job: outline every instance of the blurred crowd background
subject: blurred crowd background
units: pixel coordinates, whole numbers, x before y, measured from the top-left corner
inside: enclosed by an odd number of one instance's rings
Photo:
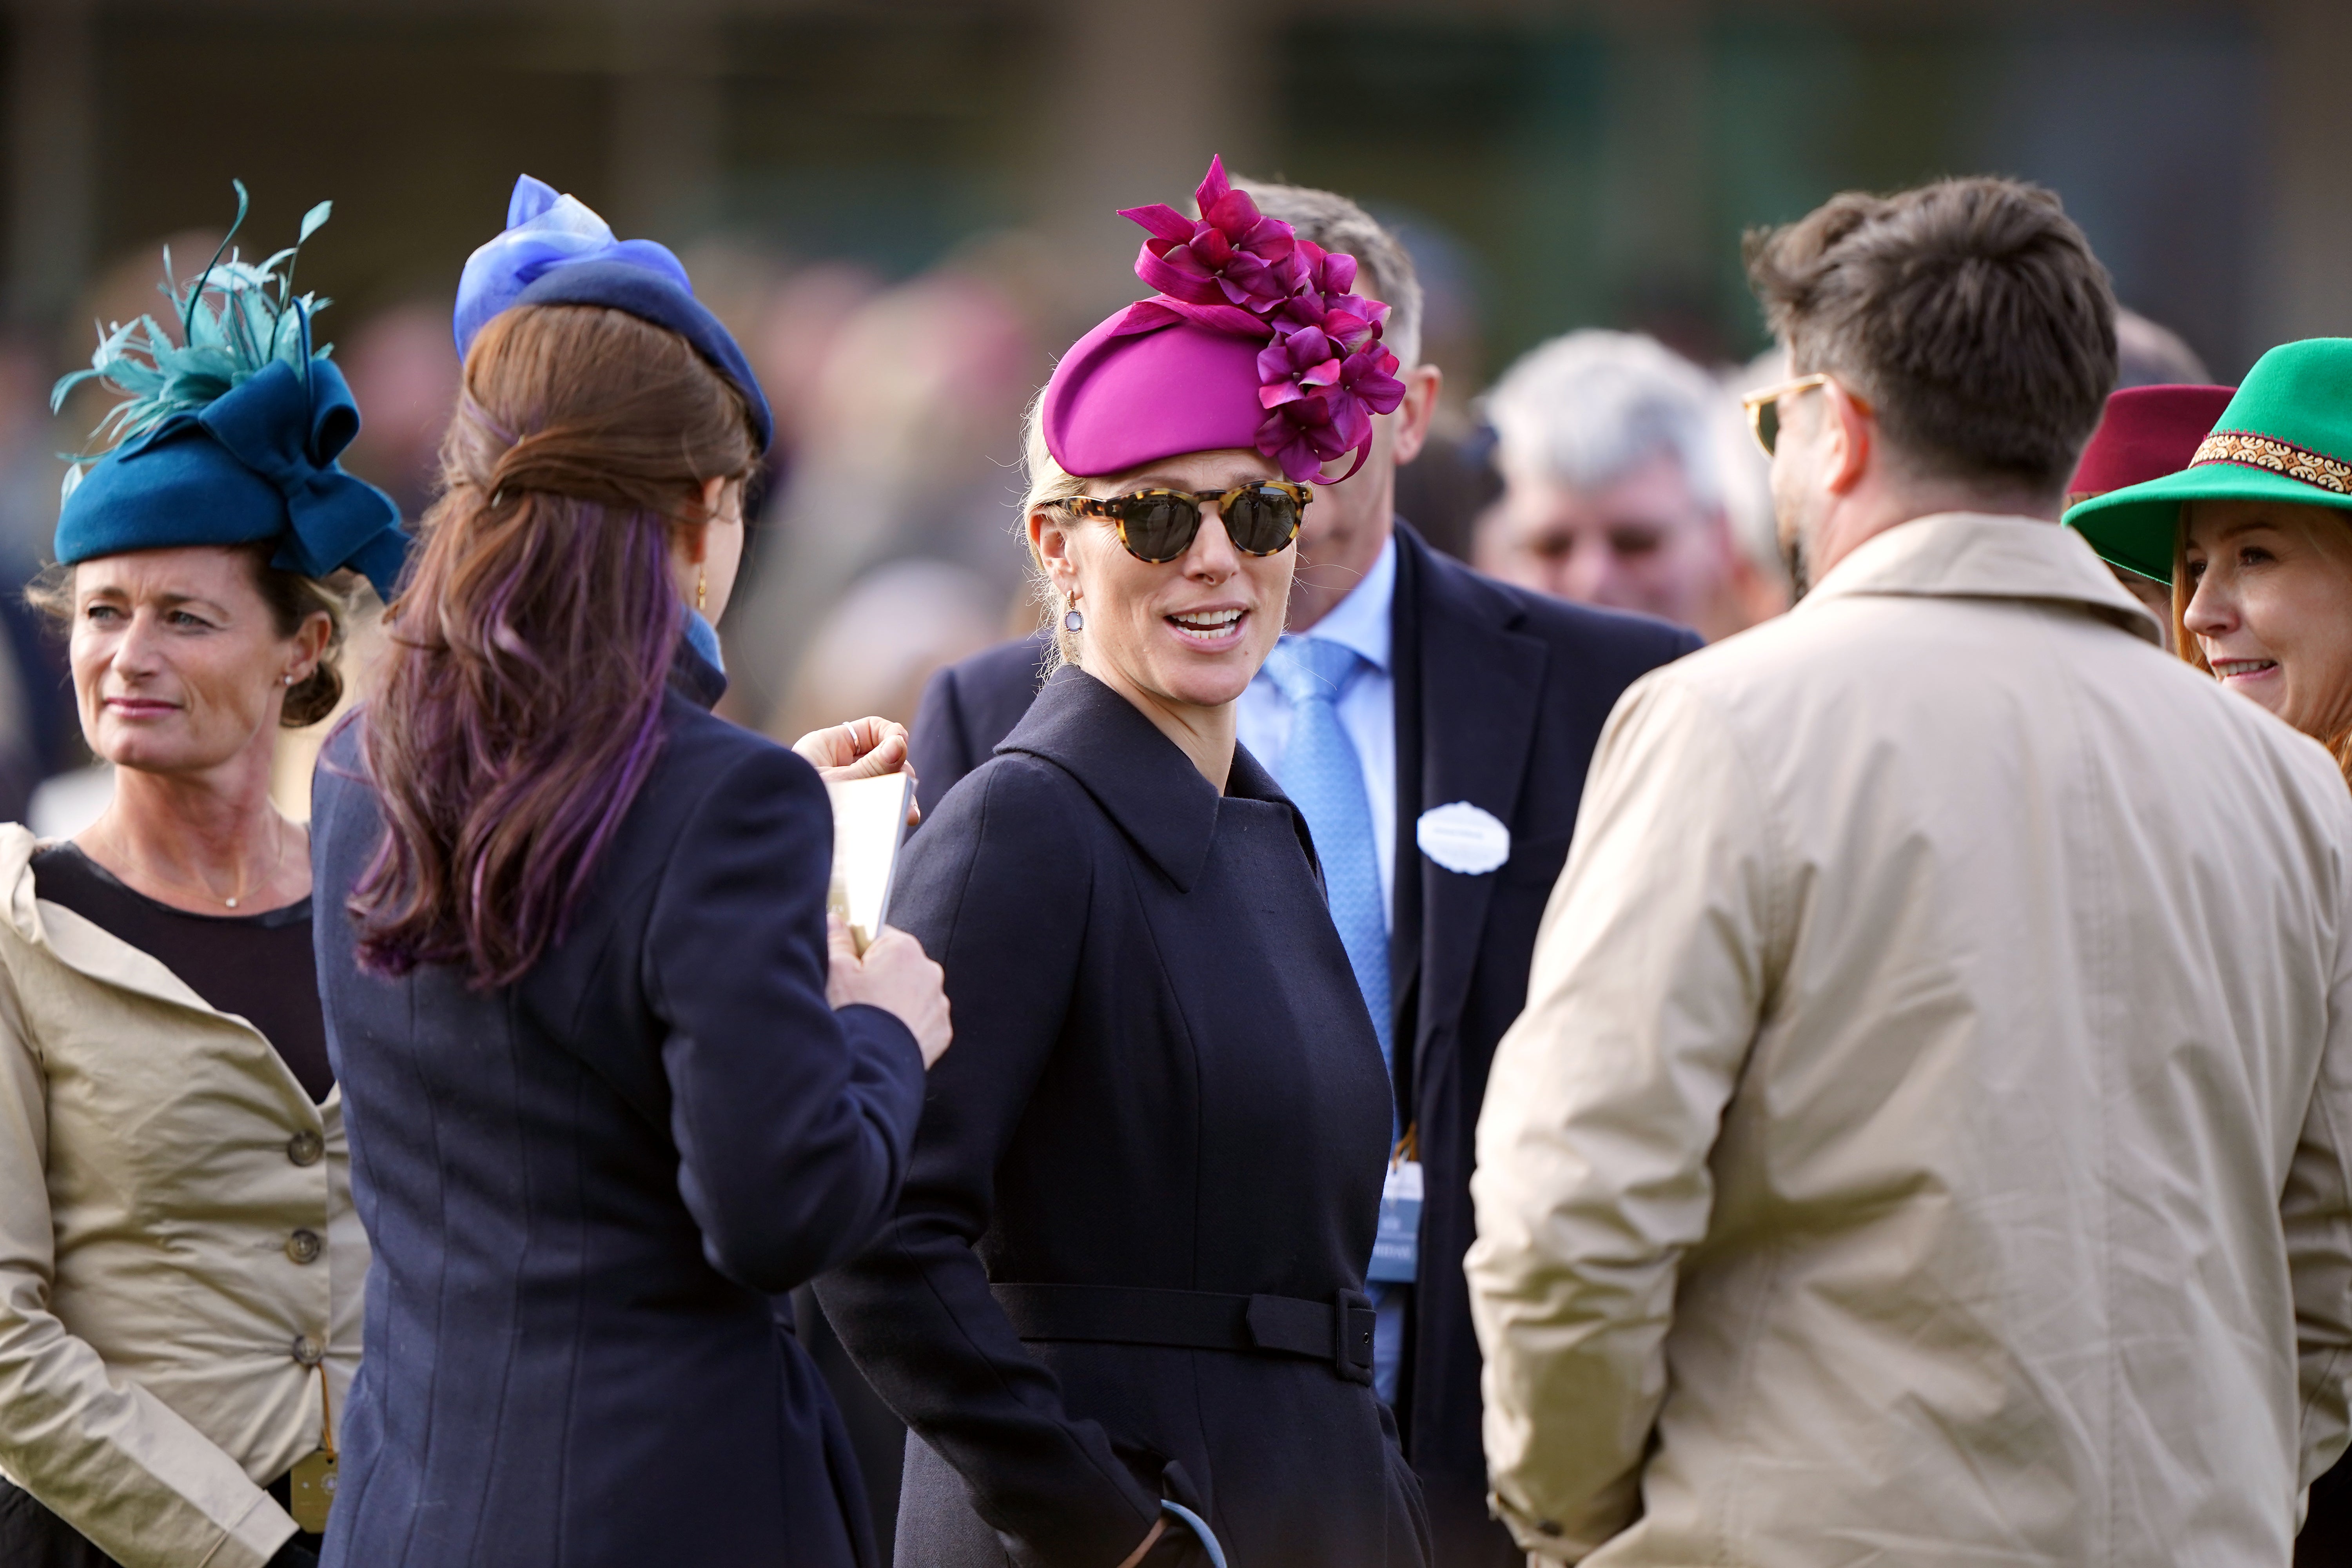
[[[1760,467],[1740,426],[1736,391],[1778,378],[1740,268],[1742,230],[1799,216],[1841,187],[1890,188],[1944,173],[2013,173],[2057,188],[2138,312],[2139,379],[2232,378],[2268,343],[2352,325],[2352,107],[2337,63],[2352,56],[2352,7],[2336,0],[20,0],[5,13],[0,344],[0,575],[19,584],[47,558],[62,467],[104,405],[88,391],[51,416],[49,384],[88,361],[97,326],[152,308],[162,249],[200,267],[233,209],[232,175],[254,193],[246,248],[266,254],[323,197],[336,215],[303,255],[302,281],[336,300],[322,321],[367,418],[348,463],[421,515],[457,374],[447,310],[465,254],[499,227],[514,175],[527,170],[600,209],[621,233],[670,242],[751,354],[780,416],[744,586],[727,619],[731,717],[784,737],[858,712],[908,718],[930,668],[1034,624],[1016,528],[1020,415],[1059,348],[1139,288],[1129,270],[1140,234],[1114,207],[1186,199],[1213,151],[1238,173],[1328,187],[1356,197],[1405,239],[1428,290],[1423,354],[1447,376],[1438,441],[1401,479],[1400,510],[1439,546],[1548,590],[1661,609],[1717,636],[1784,603]],[[0,816],[68,832],[103,804],[109,782],[86,765],[61,657],[9,594],[0,673]],[[1631,531],[1590,493],[1640,478],[1581,434],[1612,420],[1670,456]],[[1669,409],[1677,375],[1708,408],[1703,441]],[[289,742],[285,804],[301,812],[309,750]],[[1589,328],[1643,334],[1687,364],[1622,338],[1554,339]]]

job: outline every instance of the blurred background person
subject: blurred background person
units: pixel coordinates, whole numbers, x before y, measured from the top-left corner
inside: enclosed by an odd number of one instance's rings
[[[332,1486],[341,1412],[356,1364],[367,1242],[352,1206],[341,1093],[327,1053],[313,959],[310,840],[269,798],[276,737],[334,708],[346,594],[330,578],[359,565],[389,592],[404,553],[394,504],[335,464],[358,419],[340,373],[293,311],[279,315],[278,276],[228,264],[184,310],[215,347],[193,352],[136,330],[99,357],[108,384],[144,389],[111,415],[104,434],[129,436],[84,473],[64,506],[35,604],[68,627],[74,688],[89,748],[119,772],[109,803],[70,842],[39,842],[23,827],[0,828],[0,876],[13,889],[0,938],[9,1022],[0,1068],[0,1561],[45,1568],[312,1565]],[[220,331],[215,314],[257,322],[258,338]]]
[[[2178,332],[2134,310],[2119,308],[2116,314],[2118,362],[2117,390],[2154,385],[2189,385],[2210,384],[2212,378],[2203,360]]]
[[[1784,603],[1778,571],[1749,552],[1734,522],[1735,488],[1753,481],[1726,442],[1735,418],[1732,400],[1714,378],[1651,337],[1589,329],[1545,343],[1512,365],[1485,400],[1505,489],[1481,523],[1474,560],[1481,570],[1524,587],[1577,602],[1647,613],[1691,628],[1711,642],[1741,630]]]
[[[2084,501],[2180,471],[2189,467],[2204,439],[2223,414],[2236,388],[2202,385],[2141,384],[2126,387],[2110,395],[2102,418],[2068,486],[2069,516]],[[2176,651],[2176,614],[2169,570],[2160,576],[2109,562],[2117,579],[2158,622],[2167,651]]]
[[[891,1206],[922,1107],[924,1074],[950,1041],[939,970],[905,934],[883,931],[861,958],[824,915],[833,831],[826,795],[807,762],[707,711],[726,683],[716,634],[742,550],[742,493],[773,430],[757,377],[666,247],[615,238],[593,211],[526,175],[509,199],[508,229],[468,258],[455,314],[467,379],[445,450],[445,484],[396,612],[378,697],[334,738],[317,779],[320,990],[351,1110],[354,1180],[376,1247],[362,1369],[349,1403],[343,1477],[325,1560],[363,1568],[476,1563],[712,1568],[757,1562],[838,1568],[873,1562],[860,1483],[826,1393],[793,1334],[783,1294],[863,1244]],[[876,752],[904,740],[864,725]]]

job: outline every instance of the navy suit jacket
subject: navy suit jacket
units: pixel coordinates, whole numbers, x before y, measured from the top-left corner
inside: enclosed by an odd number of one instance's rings
[[[1641,675],[1700,646],[1696,634],[1657,620],[1569,604],[1499,584],[1433,552],[1401,521],[1392,626],[1397,746],[1396,867],[1391,961],[1404,1110],[1416,1125],[1428,1193],[1397,1414],[1410,1457],[1423,1481],[1440,1568],[1517,1567],[1523,1558],[1486,1511],[1477,1347],[1460,1261],[1475,1234],[1469,1190],[1476,1123],[1496,1042],[1523,1008],[1537,926],[1569,849],[1585,776],[1602,726],[1622,690]],[[912,758],[925,810],[1002,742],[1035,694],[1045,641],[1043,635],[986,651],[940,672],[926,691],[912,732]],[[1448,871],[1419,854],[1415,826],[1423,811],[1462,800],[1487,810],[1509,827],[1512,853],[1499,871],[1473,877]]]
[[[517,984],[486,992],[445,964],[391,980],[361,973],[346,900],[381,842],[383,818],[349,722],[331,741],[316,778],[313,827],[318,961],[331,1048],[345,1098],[355,1203],[372,1240],[362,1371],[339,1421],[343,1470],[324,1561],[354,1568],[512,1564],[545,1568],[734,1568],[749,1563],[835,1568],[873,1560],[864,1501],[833,1405],[781,1311],[780,1294],[864,1246],[892,1209],[920,1114],[924,1069],[911,1035],[890,1013],[827,1005],[824,914],[832,824],[825,791],[804,761],[670,692],[660,754],[573,910],[569,934]]]

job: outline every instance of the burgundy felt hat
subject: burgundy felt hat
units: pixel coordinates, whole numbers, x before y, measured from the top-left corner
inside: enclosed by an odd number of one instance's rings
[[[2190,466],[2200,446],[2221,416],[2237,389],[2227,386],[2172,384],[2133,387],[2113,393],[2107,402],[2102,421],[2085,448],[2068,489],[2068,505],[2181,471]]]

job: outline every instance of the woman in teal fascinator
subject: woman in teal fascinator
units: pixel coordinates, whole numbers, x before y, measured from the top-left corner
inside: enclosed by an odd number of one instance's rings
[[[71,841],[40,842],[22,826],[0,826],[0,1558],[12,1568],[310,1568],[335,1485],[338,1415],[357,1364],[367,1239],[352,1206],[345,1134],[315,985],[308,833],[273,806],[268,790],[277,732],[320,721],[337,705],[347,586],[363,575],[391,599],[406,551],[394,504],[335,461],[359,427],[358,408],[311,323],[324,301],[292,291],[299,244],[256,265],[224,251],[184,285],[164,265],[169,328],[149,316],[104,332],[91,368],[58,385],[96,378],[126,395],[98,430],[102,451],[69,474],[51,567],[31,595],[67,631],[79,714],[90,749],[115,765],[115,795],[104,815]],[[303,220],[302,240],[328,218],[323,202]]]

